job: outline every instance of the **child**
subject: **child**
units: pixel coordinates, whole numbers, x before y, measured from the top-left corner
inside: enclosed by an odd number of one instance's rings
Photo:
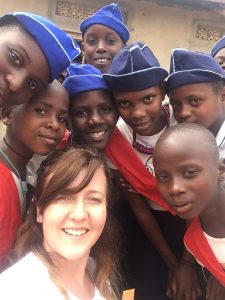
[[[7,255],[14,241],[17,230],[26,212],[26,167],[33,154],[46,155],[60,142],[64,134],[68,118],[69,99],[67,93],[62,85],[57,81],[52,82],[46,89],[38,94],[29,101],[25,103],[9,108],[3,107],[2,116],[2,120],[6,126],[6,133],[0,145],[0,217],[0,238],[1,242],[0,249],[0,270],[4,268],[7,263]]]
[[[210,55],[183,49],[173,49],[171,58],[170,75],[167,81],[167,91],[170,99],[170,103],[173,109],[175,119],[180,123],[186,122],[197,123],[209,129],[213,133],[216,138],[220,153],[220,157],[225,157],[225,75],[222,69]]]
[[[83,37],[82,49],[83,55],[83,59],[85,62],[94,66],[104,73],[108,71],[111,65],[113,59],[116,54],[122,49],[129,38],[129,32],[127,28],[124,24],[122,14],[118,5],[114,3],[112,3],[104,7],[103,7],[91,16],[83,20],[80,25],[80,29],[82,33]]]
[[[118,233],[107,209],[110,201],[110,187],[109,172],[102,155],[96,153],[86,149],[67,148],[53,153],[42,164],[39,170],[38,179],[31,211],[18,236],[16,251],[17,256],[22,259],[0,276],[0,298],[11,300],[16,298],[26,300],[31,299],[35,300],[44,299],[75,299],[114,300],[118,299],[114,291],[118,249]]]
[[[206,298],[211,300],[216,299],[220,300],[225,299],[225,225],[224,221],[225,209],[225,189],[222,182],[224,179],[224,166],[219,160],[219,154],[215,138],[210,132],[203,127],[197,124],[179,124],[167,130],[157,141],[153,157],[154,165],[158,188],[162,196],[181,218],[193,220],[185,235],[184,239],[186,247],[195,257],[199,263],[208,269],[211,275],[207,285],[207,291]]]
[[[139,234],[137,242],[134,246],[137,250],[138,261],[133,260],[137,265],[134,274],[136,280],[135,287],[135,299],[167,299],[166,292],[168,273],[171,280],[178,265],[178,260],[181,256],[183,249],[182,240],[184,229],[184,223],[164,210],[169,209],[160,197],[157,190],[152,163],[152,156],[155,143],[158,138],[172,122],[168,107],[161,106],[165,95],[165,86],[164,81],[168,73],[162,68],[152,52],[145,44],[135,43],[118,53],[113,62],[108,74],[103,75],[112,89],[114,94],[116,105],[121,117],[117,125],[118,129],[114,131],[106,150],[107,155],[129,183],[140,195],[125,192],[132,210],[137,218],[149,241],[145,237],[141,239]],[[192,284],[195,276],[190,268],[187,272],[191,278],[188,284]],[[170,282],[167,294],[170,295],[176,293]],[[184,289],[192,291],[192,287],[183,282]],[[176,292],[180,295],[179,285]],[[154,249],[149,243],[153,243]]]
[[[214,57],[219,64],[222,68],[225,72],[225,36],[223,36],[213,47],[211,50],[210,54]]]
[[[1,76],[0,97],[0,108],[3,104],[12,105],[19,104],[28,101],[31,96],[45,88],[48,82],[52,82],[56,78],[68,67],[70,63],[80,52],[79,47],[73,39],[49,20],[43,17],[29,13],[22,12],[9,13],[0,18],[0,72]]]
[[[117,115],[111,92],[107,84],[100,71],[94,67],[90,65],[71,64],[69,68],[67,69],[69,77],[64,82],[64,86],[68,91],[70,98],[70,126],[72,133],[71,137],[72,143],[80,145],[94,145],[99,152],[104,150],[113,131],[116,125],[117,119]]]

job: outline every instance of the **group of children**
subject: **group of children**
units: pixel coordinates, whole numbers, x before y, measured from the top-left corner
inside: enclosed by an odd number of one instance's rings
[[[80,28],[83,36],[82,50],[84,64],[73,63],[74,58],[80,53],[79,47],[70,37],[47,19],[27,13],[7,14],[0,19],[0,43],[2,59],[0,66],[2,76],[0,99],[2,120],[7,127],[5,135],[0,145],[0,199],[0,240],[0,265],[2,270],[9,264],[8,257],[15,240],[16,233],[25,217],[34,190],[27,189],[27,167],[35,158],[34,154],[45,156],[57,147],[63,148],[69,145],[95,148],[100,153],[104,153],[116,186],[121,192],[121,201],[127,204],[125,214],[115,213],[128,239],[125,255],[131,254],[132,274],[131,286],[135,287],[135,300],[155,299],[160,300],[172,298],[177,300],[216,299],[225,299],[225,226],[223,217],[225,212],[224,170],[225,146],[225,75],[223,66],[225,59],[225,37],[217,42],[209,55],[180,48],[172,50],[169,74],[159,63],[149,47],[145,43],[136,42],[128,46],[129,32],[123,21],[122,15],[117,4],[113,3],[102,8],[93,15],[81,22]],[[65,158],[65,166],[61,166],[59,160],[50,159],[52,164],[61,168],[59,173],[54,169],[53,176],[47,168],[47,182],[52,178],[60,185],[60,175],[64,185],[50,193],[43,204],[42,193],[48,192],[44,182],[36,185],[40,190],[35,189],[37,212],[31,216],[33,223],[38,222],[37,229],[26,221],[20,234],[26,237],[30,225],[34,237],[40,224],[43,223],[43,237],[23,248],[22,255],[26,254],[28,250],[44,258],[51,247],[40,248],[41,243],[49,241],[43,216],[54,198],[66,196],[73,180],[78,180],[82,167],[72,175],[71,162],[61,149],[61,159]],[[99,274],[104,260],[96,259],[97,272],[90,276],[101,294],[93,296],[90,277],[86,278],[87,293],[82,293],[77,281],[73,283],[68,273],[61,276],[45,261],[53,281],[66,299],[116,299],[113,279],[111,281],[112,289],[108,289],[106,283]],[[79,193],[90,184],[98,167],[87,181],[77,189],[73,189],[73,193]],[[62,85],[55,79],[66,69],[66,77]],[[12,267],[3,274],[3,284],[13,272]],[[132,215],[131,220],[125,222],[128,209]],[[66,182],[65,173],[68,167],[70,179]],[[62,229],[72,235],[74,229]],[[61,256],[70,261],[69,255],[65,255],[60,252]],[[169,103],[163,101],[167,93]],[[79,227],[79,234],[87,230]],[[100,225],[101,231],[105,223],[104,219]],[[69,134],[65,135],[65,129],[69,129]],[[64,288],[72,293],[65,294]],[[55,179],[54,174],[59,177],[59,182]],[[41,174],[37,182],[42,182]],[[110,272],[104,272],[111,278]]]

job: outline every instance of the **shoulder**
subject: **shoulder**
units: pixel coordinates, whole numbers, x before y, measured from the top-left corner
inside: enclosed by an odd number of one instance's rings
[[[3,299],[4,294],[4,300],[22,299],[25,300],[31,299],[35,300],[39,298],[45,299],[41,296],[46,296],[46,286],[48,291],[50,286],[49,281],[48,271],[41,261],[32,253],[28,253],[28,254],[0,275],[0,299]],[[38,291],[37,288],[37,282],[38,284]]]

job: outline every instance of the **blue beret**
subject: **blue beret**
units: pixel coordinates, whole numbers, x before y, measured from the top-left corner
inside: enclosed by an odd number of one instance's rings
[[[91,16],[83,20],[80,24],[80,31],[83,33],[92,25],[98,24],[103,25],[110,28],[114,30],[119,34],[121,38],[125,43],[128,41],[129,37],[129,33],[128,28],[124,25],[123,20],[122,14],[118,5],[114,3],[112,3],[108,5],[104,7],[103,7],[94,14]]]
[[[65,80],[63,84],[67,91],[70,96],[71,97],[80,94],[80,93],[89,91],[94,90],[103,90],[110,91],[110,90],[100,71],[96,68],[91,65],[87,64],[83,64],[73,63],[67,69],[67,77]]]
[[[225,78],[225,74],[223,70],[220,66],[211,55],[204,53],[197,52],[184,49],[174,49],[172,52],[170,66],[170,73],[167,82],[167,93],[170,93],[171,90],[180,86],[185,85],[197,83],[209,82],[219,80]]]
[[[167,71],[161,67],[158,61],[148,46],[142,43],[136,42],[127,47],[122,50],[115,56],[110,69],[109,68],[109,73],[102,75],[107,81],[112,90],[124,91],[139,90],[147,89],[148,88],[159,85],[168,75]]]
[[[50,72],[50,83],[61,74],[70,64],[72,60],[80,54],[80,49],[77,43],[70,36],[49,20],[41,16],[25,12],[12,12],[14,13],[9,13],[0,18],[0,23],[2,22],[10,16],[13,16],[24,28],[33,38],[37,43],[43,52],[47,60],[49,66]]]
[[[223,48],[225,48],[225,36],[222,37],[222,38],[217,41],[217,44],[216,42],[211,50],[210,54],[214,57],[217,53],[218,52]]]

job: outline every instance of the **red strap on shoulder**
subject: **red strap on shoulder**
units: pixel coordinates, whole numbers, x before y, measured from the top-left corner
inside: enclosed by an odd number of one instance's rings
[[[205,236],[204,237],[202,226],[201,226],[199,218],[195,218],[192,223],[187,230],[184,237],[184,241],[185,245],[187,248],[200,263],[207,268],[210,273],[225,287],[225,272],[215,256]]]
[[[135,153],[133,149],[123,136],[117,127],[116,128],[111,136],[109,141],[105,150],[106,155],[119,170],[127,181],[134,187],[136,191],[153,201],[173,214],[175,214],[174,212],[166,203],[161,197],[157,189],[155,177],[148,171]]]

